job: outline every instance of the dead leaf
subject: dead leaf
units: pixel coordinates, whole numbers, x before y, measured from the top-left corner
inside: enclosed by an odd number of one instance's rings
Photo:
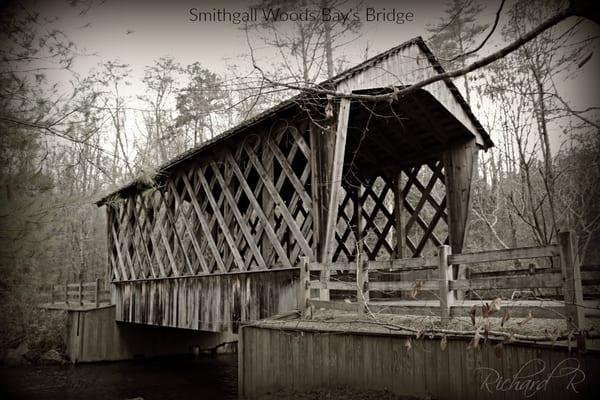
[[[343,300],[347,303],[351,303],[351,300],[347,298]]]
[[[480,330],[479,329],[475,331],[475,334],[473,339],[474,347],[477,348],[481,338]]]
[[[473,338],[469,344],[468,347],[472,349],[476,349],[479,345],[480,340],[481,338],[481,334],[479,333],[480,329],[479,328],[474,332],[474,336]]]
[[[415,337],[417,340],[421,338],[423,334],[423,330],[420,330],[415,333]]]
[[[446,335],[444,335],[441,340],[440,343],[440,347],[443,352],[447,347],[447,339]]]
[[[506,322],[510,319],[510,313],[509,309],[505,309],[505,311],[501,321],[501,327],[503,327]]]
[[[522,320],[517,323],[519,326],[523,326],[524,325],[533,319],[533,317],[531,311],[530,311],[525,319]]]
[[[485,318],[487,318],[489,315],[491,311],[490,304],[488,303],[484,303],[484,304],[482,307],[482,316]]]
[[[407,338],[404,345],[407,351],[410,351],[412,349],[412,345],[411,340],[410,338]]]
[[[501,306],[501,298],[496,298],[490,303],[485,303],[482,308],[482,312],[483,316],[487,318],[496,312],[500,310]]]
[[[503,345],[502,341],[494,346],[494,353],[497,358],[502,358],[504,352]]]
[[[509,342],[513,342],[514,340],[514,334],[515,336],[514,332],[510,332],[508,338],[506,340]]]
[[[413,286],[410,297],[415,300],[422,287],[422,281],[419,280],[415,282],[415,283]]]
[[[559,333],[557,328],[556,328],[550,333],[551,343],[554,346],[559,337]]]
[[[502,301],[501,298],[495,298],[492,302],[490,306],[492,312],[496,312],[500,310]]]
[[[477,306],[474,305],[471,309],[469,313],[469,314],[471,318],[472,325],[475,326],[476,322],[476,316]]]

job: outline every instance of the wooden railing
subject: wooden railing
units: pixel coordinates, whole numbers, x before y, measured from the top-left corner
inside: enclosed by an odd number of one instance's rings
[[[98,307],[105,304],[110,304],[110,290],[103,287],[100,279],[96,279],[95,281],[91,282],[65,283],[61,285],[51,285],[48,291],[49,300],[49,304],[54,305],[77,306],[93,306]]]
[[[355,310],[360,313],[378,303],[369,301],[371,292],[380,291],[425,291],[433,292],[439,300],[439,305],[431,305],[431,301],[425,306],[443,318],[447,318],[457,315],[465,315],[465,302],[457,302],[457,292],[469,290],[474,291],[492,289],[517,289],[562,288],[564,300],[556,312],[556,304],[548,306],[547,312],[540,312],[540,307],[532,306],[540,317],[550,318],[565,317],[570,325],[581,329],[584,325],[584,313],[580,266],[577,257],[577,240],[574,233],[567,231],[559,233],[559,243],[546,246],[508,249],[458,254],[451,254],[451,248],[446,245],[439,246],[436,256],[405,259],[394,259],[387,261],[371,261],[361,258],[356,262],[348,262],[325,264],[311,263],[306,259],[302,259],[300,276],[301,284],[299,301],[304,305],[302,311],[306,313],[310,305],[350,310]],[[478,270],[477,264],[504,261],[549,257],[560,262],[561,268],[547,268],[543,273],[527,276],[504,276],[464,279],[453,279],[453,268],[460,264],[474,270]],[[369,282],[369,274],[381,270],[400,272],[427,270],[437,270],[437,279]],[[356,302],[330,302],[330,292],[341,291],[356,291]],[[349,274],[355,274],[355,281],[333,281],[331,271],[345,271]],[[311,289],[319,289],[319,299],[312,299]],[[311,271],[313,276],[318,272],[321,277],[317,280],[311,279]],[[530,312],[524,304],[519,312]]]

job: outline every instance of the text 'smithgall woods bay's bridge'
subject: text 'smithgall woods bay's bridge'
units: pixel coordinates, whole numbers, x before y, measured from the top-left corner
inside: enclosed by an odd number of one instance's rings
[[[107,211],[108,256],[111,305],[102,306],[100,285],[79,285],[75,298],[64,286],[64,299],[78,299],[79,305],[70,308],[68,348],[72,361],[106,360],[187,351],[192,347],[212,347],[239,338],[240,393],[250,396],[281,386],[303,389],[328,384],[388,387],[399,393],[442,398],[471,398],[461,395],[475,388],[478,362],[459,340],[446,345],[463,367],[450,366],[448,354],[432,343],[413,348],[397,341],[405,332],[376,339],[364,332],[317,335],[314,327],[305,331],[307,339],[290,339],[301,327],[271,326],[275,318],[248,326],[244,324],[298,309],[307,317],[312,309],[334,309],[355,312],[402,313],[410,315],[467,316],[484,303],[471,295],[510,298],[514,290],[554,299],[503,300],[500,306],[515,318],[561,318],[573,335],[585,327],[587,309],[584,305],[575,235],[561,231],[556,245],[463,253],[478,151],[494,145],[451,80],[441,80],[397,99],[373,101],[345,96],[329,98],[320,92],[304,93],[284,102],[161,166],[153,179],[135,181],[98,201]],[[415,38],[350,69],[320,85],[331,93],[370,95],[389,93],[444,72],[421,38]],[[476,270],[490,263],[522,259],[537,259],[525,269],[512,268],[496,275]],[[514,357],[505,359],[503,374],[519,368],[519,360],[529,357],[532,344],[513,348]],[[599,370],[600,360],[589,355],[582,359],[589,373]],[[95,288],[94,307],[82,306],[87,286]],[[362,379],[383,364],[390,365],[368,379]],[[412,377],[396,389],[399,377]]]
[[[296,96],[161,166],[153,182],[135,181],[98,201],[108,213],[108,246],[112,294],[118,321],[212,331],[237,331],[240,322],[252,321],[297,308],[299,266],[302,258],[321,263],[356,259],[357,252],[366,254],[369,260],[387,260],[432,254],[441,244],[449,244],[456,254],[462,250],[469,207],[469,199],[478,150],[492,146],[492,142],[452,82],[442,80],[397,101],[363,102],[339,98],[333,102],[334,117],[327,119],[328,99],[318,95]],[[407,42],[346,71],[321,86],[343,93],[379,93],[392,87],[404,87],[443,71],[420,37]],[[328,291],[324,288],[319,298],[328,300]]]

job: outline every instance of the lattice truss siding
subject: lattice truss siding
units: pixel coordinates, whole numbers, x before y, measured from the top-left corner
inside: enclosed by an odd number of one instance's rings
[[[205,162],[201,160],[190,166],[176,170],[156,187],[109,204],[108,218],[109,256],[113,281],[251,271],[294,266],[301,256],[312,256],[312,229],[310,177],[310,150],[307,133],[291,127],[274,134],[266,135],[250,135],[238,144],[233,152],[222,146],[220,156]]]
[[[370,260],[400,258],[397,243],[399,239],[397,230],[396,217],[402,222],[404,231],[403,249],[402,257],[410,257],[433,253],[437,246],[448,243],[448,218],[446,208],[445,183],[443,165],[440,160],[402,170],[399,176],[401,197],[397,200],[393,189],[394,181],[383,174],[357,185],[346,185],[343,189],[344,195],[339,207],[336,237],[337,246],[333,256],[334,261],[341,260],[355,260],[358,248],[366,252]],[[405,216],[398,217],[394,204],[402,203],[401,213]]]
[[[117,281],[264,270],[295,266],[301,256],[312,256],[313,236],[309,134],[291,127],[278,133],[269,135],[254,135],[241,142],[233,152],[223,148],[222,155],[175,171],[155,188],[146,190],[109,204],[109,255],[113,281]],[[443,162],[439,160],[403,169],[395,176],[399,183],[402,208],[398,210],[393,178],[387,175],[377,175],[358,184],[343,184],[332,260],[355,260],[357,252],[357,241],[372,260],[417,256],[432,253],[439,244],[448,243],[448,232]],[[403,232],[397,233],[397,220],[402,221]],[[401,240],[401,255],[397,243]]]

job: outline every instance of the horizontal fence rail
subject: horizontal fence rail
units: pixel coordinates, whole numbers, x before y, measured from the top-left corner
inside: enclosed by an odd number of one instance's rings
[[[51,285],[47,290],[47,294],[50,305],[81,306],[92,306],[99,307],[100,305],[111,304],[111,299],[110,290],[102,286],[100,278],[94,281],[86,282],[55,284]]]
[[[303,257],[301,265],[299,300],[305,314],[312,305],[318,308],[331,308],[362,313],[368,310],[372,311],[409,313],[415,310],[429,315],[434,314],[446,319],[455,316],[469,315],[469,308],[466,301],[457,300],[457,291],[471,290],[512,289],[517,293],[549,288],[562,289],[563,297],[562,301],[551,301],[540,299],[529,301],[515,300],[503,301],[502,307],[519,308],[513,315],[527,315],[531,313],[540,318],[564,318],[570,327],[583,328],[585,323],[580,265],[577,255],[577,238],[573,232],[567,231],[559,233],[559,243],[545,246],[507,249],[458,254],[451,254],[451,248],[446,245],[439,246],[436,256],[420,257],[382,261],[371,261],[362,256],[353,262],[312,263]],[[482,268],[478,264],[502,261],[523,260],[536,258],[549,258],[560,261],[560,267],[535,269],[527,275],[515,276],[505,273],[495,276],[490,272],[477,272]],[[369,281],[369,273],[411,272],[420,270],[437,270],[437,277],[431,276],[426,279]],[[319,300],[311,296],[311,290],[356,292],[356,302]],[[370,301],[371,292],[411,292],[411,300],[399,302],[396,306],[392,302]],[[469,272],[467,279],[453,279],[453,270],[459,265],[467,266]],[[421,291],[433,292],[438,300],[415,300],[416,294]],[[332,280],[332,271],[341,272],[344,279]],[[476,274],[487,274],[479,278]]]

